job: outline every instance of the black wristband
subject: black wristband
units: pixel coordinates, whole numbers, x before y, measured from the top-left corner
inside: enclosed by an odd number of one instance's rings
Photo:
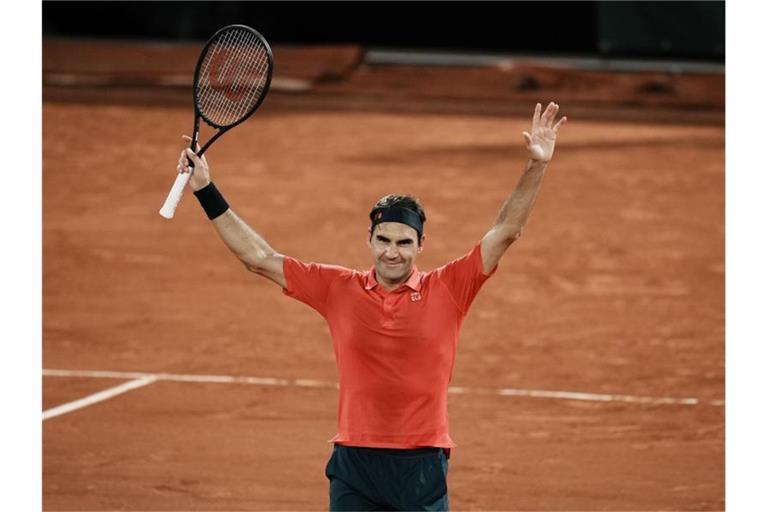
[[[193,193],[197,198],[205,211],[209,219],[212,220],[216,218],[228,210],[229,206],[212,181],[205,187]]]

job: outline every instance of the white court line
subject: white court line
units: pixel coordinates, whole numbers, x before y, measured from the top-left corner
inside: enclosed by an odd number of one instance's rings
[[[43,412],[42,419],[44,421],[102,401],[152,383],[157,380],[151,376],[145,376],[96,393],[77,400],[60,405],[49,409]]]
[[[143,379],[148,378],[157,381],[195,382],[208,383],[237,383],[267,386],[325,388],[339,388],[336,382],[307,379],[283,379],[259,377],[212,375],[198,375],[134,372],[47,369],[42,369],[43,376],[106,378],[127,379]],[[601,394],[577,392],[510,388],[471,388],[450,386],[447,391],[452,394],[494,394],[504,396],[513,396],[567,400],[637,403],[656,405],[707,405],[721,407],[725,405],[723,400],[700,400],[696,398],[653,397],[618,394]]]

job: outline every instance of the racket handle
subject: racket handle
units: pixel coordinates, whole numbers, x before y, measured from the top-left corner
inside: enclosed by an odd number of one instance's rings
[[[184,189],[188,182],[191,176],[191,173],[179,173],[162,207],[159,212],[161,216],[167,219],[173,218],[178,205],[182,197]]]

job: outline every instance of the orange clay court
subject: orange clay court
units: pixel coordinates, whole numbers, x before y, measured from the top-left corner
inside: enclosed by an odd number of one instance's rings
[[[365,244],[370,205],[389,192],[406,192],[421,198],[427,212],[426,245],[417,265],[427,271],[463,254],[487,231],[526,163],[522,139],[535,103],[556,100],[569,119],[523,237],[511,248],[474,303],[461,334],[449,403],[453,450],[448,477],[452,509],[465,510],[724,510],[724,78],[722,74],[608,73],[529,65],[506,68],[424,68],[366,64],[354,48],[277,49],[274,88],[253,118],[221,138],[207,154],[213,178],[233,208],[278,251],[301,259],[368,269],[370,255]],[[43,411],[59,411],[43,421],[43,504],[45,510],[321,510],[327,508],[326,465],[336,421],[336,371],[329,333],[317,312],[283,295],[275,285],[246,271],[219,239],[193,196],[187,192],[172,222],[157,213],[174,178],[175,163],[193,119],[189,81],[199,48],[83,47],[80,52],[60,51],[66,43],[44,42],[43,165]],[[144,64],[131,75],[114,75],[108,67],[114,59]]]

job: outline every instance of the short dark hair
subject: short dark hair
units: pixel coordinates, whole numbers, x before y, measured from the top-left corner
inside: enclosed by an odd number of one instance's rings
[[[418,198],[409,195],[401,194],[389,194],[378,200],[369,213],[369,217],[372,223],[373,222],[376,211],[382,208],[399,207],[407,209],[412,211],[418,215],[423,225],[426,221],[426,216],[423,208]],[[421,236],[418,241],[419,245],[421,244]]]

